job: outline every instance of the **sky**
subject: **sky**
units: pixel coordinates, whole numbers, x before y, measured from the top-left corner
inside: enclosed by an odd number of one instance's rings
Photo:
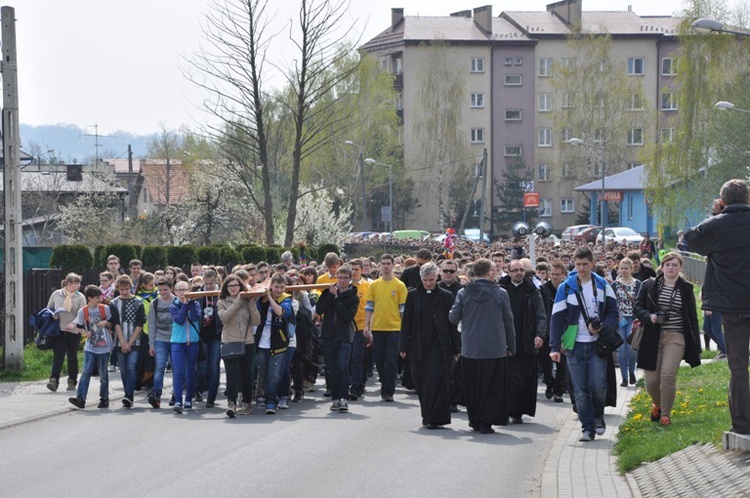
[[[184,76],[185,58],[191,58],[205,42],[201,27],[211,1],[202,0],[5,0],[15,8],[19,86],[19,113],[21,122],[30,125],[74,124],[93,133],[96,124],[101,135],[121,130],[137,134],[153,133],[161,129],[197,128],[210,118],[199,109],[204,95]],[[348,16],[362,44],[390,26],[391,7],[403,7],[407,16],[446,16],[453,12],[490,4],[487,0],[472,2],[452,0],[351,0]],[[268,57],[281,66],[292,62],[293,47],[288,43],[285,28],[295,15],[298,0],[269,0],[268,12],[273,16],[272,31],[280,32]],[[583,10],[627,10],[629,5],[639,15],[669,15],[682,10],[683,0],[583,0]],[[506,0],[492,3],[494,17],[504,11],[544,11],[549,0]],[[272,79],[279,87],[282,82],[278,76]]]

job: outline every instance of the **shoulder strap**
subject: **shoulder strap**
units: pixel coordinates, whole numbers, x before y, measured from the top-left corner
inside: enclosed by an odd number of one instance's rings
[[[87,325],[90,321],[90,312],[88,306],[88,305],[83,308],[83,313],[85,322]]]
[[[106,312],[105,305],[101,304],[99,304],[100,321],[101,320],[103,321],[106,320]]]

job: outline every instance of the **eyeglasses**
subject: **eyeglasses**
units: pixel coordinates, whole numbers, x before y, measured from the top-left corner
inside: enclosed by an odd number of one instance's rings
[[[442,272],[445,273],[451,274],[456,273],[456,270],[454,269],[443,269]]]
[[[336,277],[339,279],[348,280],[351,278],[348,276],[340,275]]]

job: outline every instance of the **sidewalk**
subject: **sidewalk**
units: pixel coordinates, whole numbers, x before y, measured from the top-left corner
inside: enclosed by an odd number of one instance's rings
[[[0,430],[76,410],[68,401],[68,398],[76,396],[76,391],[66,391],[67,380],[65,376],[61,376],[60,388],[55,392],[51,392],[46,386],[49,379],[31,382],[11,383],[0,383]],[[120,408],[120,401],[124,395],[119,371],[109,373],[109,388],[110,410]],[[92,377],[89,386],[86,410],[95,410],[99,400],[99,377]],[[164,380],[164,390],[166,398],[162,395],[163,407],[169,399],[172,385],[172,376],[168,374]],[[135,391],[135,404],[149,406],[145,397],[146,391]]]
[[[570,409],[569,418],[561,428],[552,445],[545,461],[541,484],[541,498],[574,497],[641,497],[637,482],[629,475],[624,477],[619,474],[616,463],[616,457],[612,454],[619,426],[627,417],[629,399],[638,392],[635,386],[621,387],[618,383],[617,406],[605,408],[606,433],[591,442],[585,443],[577,441],[582,431],[576,414]],[[571,407],[566,398],[566,407]]]

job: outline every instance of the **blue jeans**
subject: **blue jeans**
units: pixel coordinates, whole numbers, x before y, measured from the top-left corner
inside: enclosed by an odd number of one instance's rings
[[[109,382],[108,373],[108,366],[110,353],[104,353],[98,354],[86,351],[84,351],[84,365],[82,374],[81,374],[77,389],[77,397],[86,400],[90,381],[95,365],[97,366],[100,378],[100,400],[109,400],[109,392],[108,388]]]
[[[275,407],[278,402],[278,394],[285,353],[271,355],[269,349],[264,349],[258,348],[256,356],[257,371],[258,377],[262,380],[264,395],[267,404]]]
[[[574,389],[578,416],[584,431],[595,431],[595,417],[603,415],[607,388],[606,359],[598,355],[595,342],[576,342],[573,350],[567,352],[568,369]]]
[[[283,355],[283,363],[281,369],[281,373],[278,396],[280,398],[289,396],[291,385],[291,369],[290,371],[292,360],[296,347],[288,347],[286,352]]]
[[[199,374],[201,378],[201,382],[199,382],[199,387],[206,386],[208,391],[207,399],[211,401],[215,401],[218,391],[220,380],[220,363],[221,359],[220,354],[221,340],[218,338],[211,341],[202,341],[206,356],[205,360],[199,363]]]
[[[399,338],[400,334],[396,331],[392,332],[383,332],[373,331],[373,348],[374,358],[379,376],[381,385],[381,396],[394,395],[395,391],[398,357]]]
[[[722,326],[722,318],[721,313],[715,311],[710,315],[704,314],[703,330],[704,334],[717,343],[718,348],[721,353],[726,354],[726,346],[724,334]],[[708,346],[710,341],[706,341],[706,349]]]
[[[352,391],[360,393],[364,391],[365,385],[364,360],[364,356],[366,348],[366,340],[362,331],[355,332],[350,361],[350,382]]]
[[[120,370],[125,396],[132,400],[133,398],[138,373],[137,369],[139,356],[139,346],[135,346],[127,353],[123,353],[119,347],[117,351],[118,363]]]
[[[172,343],[171,347],[173,367],[173,384],[176,403],[182,405],[183,399],[183,388],[185,388],[185,402],[191,403],[195,391],[196,369],[199,347],[199,343]]]
[[[171,346],[171,342],[159,341],[154,341],[151,346],[154,348],[155,368],[153,382],[152,393],[158,397],[162,394],[164,378],[167,362],[170,354]]]
[[[333,400],[345,398],[348,399],[350,378],[349,371],[349,361],[351,356],[352,344],[348,342],[339,341],[329,338],[322,338],[322,346],[326,363],[329,369],[329,376],[331,383],[330,388]]]
[[[619,333],[624,341],[623,345],[618,349],[618,358],[621,374],[623,380],[629,380],[629,374],[634,375],[636,366],[637,352],[631,348],[627,341],[627,339],[632,330],[633,320],[633,316],[625,316],[626,324],[619,327]]]

